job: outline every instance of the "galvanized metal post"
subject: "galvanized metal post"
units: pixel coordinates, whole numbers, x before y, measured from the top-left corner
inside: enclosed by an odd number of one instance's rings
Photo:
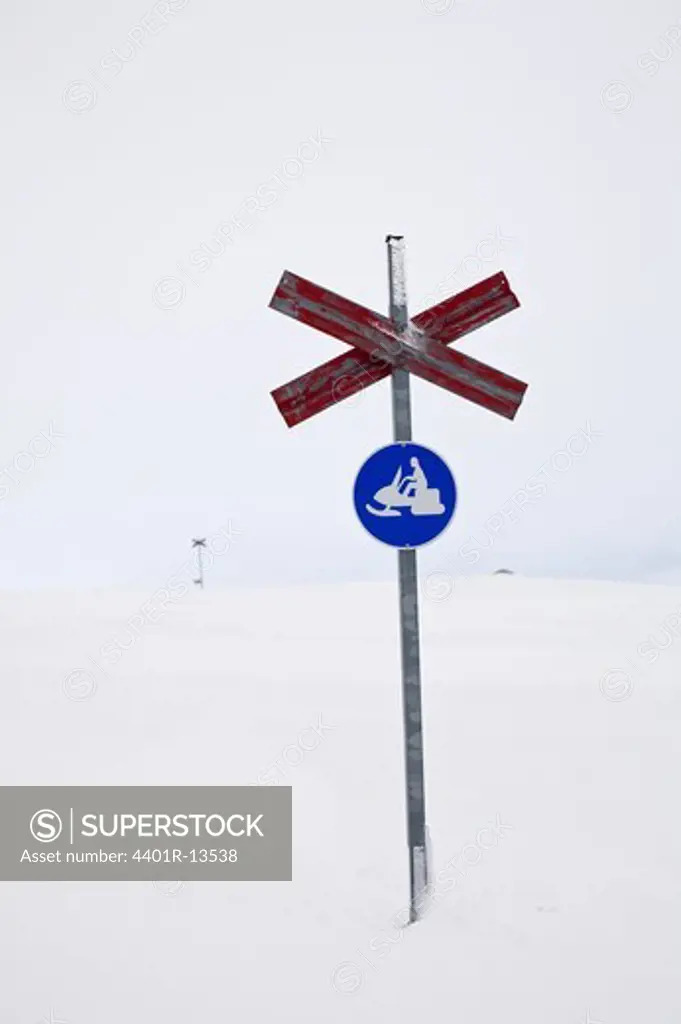
[[[205,547],[206,539],[194,539],[192,542],[192,546],[197,549],[197,566],[199,575],[197,579],[193,582],[198,585],[203,589],[204,585],[203,575],[202,550]]]
[[[407,828],[410,868],[410,923],[419,919],[418,897],[428,885],[428,864],[426,851],[425,796],[421,694],[417,564],[417,550],[400,549],[398,554],[403,706],[406,784]],[[403,236],[387,236],[391,319],[400,331],[406,330],[409,322],[407,305]],[[392,370],[392,399],[394,438],[395,442],[410,442],[412,438],[409,370],[398,366]]]

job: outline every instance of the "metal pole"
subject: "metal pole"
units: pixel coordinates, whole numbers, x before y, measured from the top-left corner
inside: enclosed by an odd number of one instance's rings
[[[426,845],[424,769],[422,723],[418,603],[417,554],[415,549],[399,549],[398,556],[402,676],[406,787],[407,827],[410,867],[410,922],[415,922],[420,916],[416,901],[428,884]],[[400,331],[406,330],[409,322],[407,307],[403,236],[387,236],[391,319]],[[410,379],[408,369],[397,367],[392,370],[392,399],[394,439],[397,443],[412,441],[411,422]]]
[[[203,579],[202,549],[205,545],[205,539],[194,539],[192,542],[192,546],[197,549],[197,558],[198,578],[194,580],[194,583],[198,585],[203,589],[204,584]]]

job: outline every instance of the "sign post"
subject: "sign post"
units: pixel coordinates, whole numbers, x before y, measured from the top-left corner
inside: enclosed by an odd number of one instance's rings
[[[419,919],[419,899],[429,883],[425,797],[416,547],[439,535],[451,519],[456,501],[456,486],[447,466],[435,453],[412,442],[410,379],[412,373],[511,420],[518,412],[527,384],[448,347],[457,339],[520,306],[503,273],[498,273],[410,319],[407,308],[403,236],[386,236],[389,276],[389,319],[285,270],[269,306],[352,346],[351,356],[341,355],[272,391],[272,396],[289,428],[382,379],[391,376],[394,445],[375,453],[360,470],[355,486],[355,504],[360,520],[379,540],[398,548],[399,595],[408,847],[410,866],[410,923]],[[409,455],[410,470],[404,473],[401,455]]]
[[[197,549],[197,561],[198,577],[192,581],[203,589],[204,585],[203,575],[202,552],[206,545],[206,538],[196,538],[192,540],[192,547]]]
[[[407,824],[410,870],[410,923],[418,919],[417,899],[428,883],[426,848],[425,797],[418,602],[417,549],[401,549],[398,554],[399,593],[406,790]],[[403,237],[389,235],[386,240],[388,248],[390,315],[397,330],[402,334],[408,325]],[[410,379],[408,370],[400,365],[392,368],[392,400],[394,441],[399,442],[412,442]]]

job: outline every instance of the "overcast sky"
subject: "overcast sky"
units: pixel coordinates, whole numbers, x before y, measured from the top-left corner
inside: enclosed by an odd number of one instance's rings
[[[421,571],[472,572],[506,565],[533,574],[681,580],[679,447],[678,240],[680,175],[681,9],[670,0],[579,0],[561,8],[536,0],[367,0],[225,3],[218,0],[121,0],[115,5],[79,0],[5,0],[2,31],[3,371],[0,375],[0,559],[2,587],[158,584],[187,558],[190,540],[230,524],[240,534],[212,571],[215,581],[239,583],[394,578],[395,554],[367,535],[351,508],[354,476],[366,456],[391,440],[389,381],[295,428],[286,428],[269,391],[340,352],[344,345],[267,308],[281,273],[287,268],[382,312],[387,312],[386,232],[405,234],[411,312],[504,269],[522,307],[462,341],[460,349],[530,383],[525,400],[513,423],[421,381],[413,381],[414,438],[445,456],[458,482],[459,506],[448,532],[421,553]],[[542,470],[531,499],[508,500]]]

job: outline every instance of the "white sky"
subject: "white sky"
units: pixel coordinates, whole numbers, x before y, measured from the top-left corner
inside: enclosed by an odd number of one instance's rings
[[[386,232],[405,234],[410,308],[415,313],[487,236],[501,230],[505,250],[478,268],[474,259],[444,289],[447,295],[503,268],[521,301],[521,309],[463,340],[460,349],[529,382],[530,389],[513,424],[421,381],[413,381],[414,438],[444,455],[457,480],[461,500],[450,530],[421,554],[423,572],[468,564],[458,553],[511,496],[546,463],[551,476],[544,495],[501,526],[491,552],[471,569],[511,566],[532,573],[681,580],[677,454],[679,430],[678,272],[674,243],[680,223],[678,120],[681,49],[660,43],[665,32],[681,37],[681,10],[668,0],[578,1],[562,9],[536,0],[458,0],[440,15],[448,0],[348,0],[344,3],[226,4],[213,0],[177,0],[165,26],[142,0],[114,4],[5,0],[2,37],[3,210],[0,408],[0,464],[13,474],[0,476],[0,561],[3,587],[154,583],[186,560],[191,537],[213,533],[230,521],[243,534],[213,571],[215,581],[249,583],[394,577],[395,555],[364,533],[351,507],[353,477],[367,455],[392,439],[388,381],[289,431],[268,395],[272,389],[341,351],[342,344],[267,309],[279,276],[287,268],[382,312],[387,309]],[[276,198],[203,273],[190,258],[243,203],[277,173]],[[551,469],[551,459],[586,422],[602,435],[563,474]],[[331,141],[294,181],[281,168],[317,132]],[[20,453],[49,424],[65,436],[33,467]],[[164,278],[184,281],[184,301],[162,309],[176,294]],[[660,64],[637,60],[652,48],[669,59]],[[117,72],[114,52],[131,57]]]

